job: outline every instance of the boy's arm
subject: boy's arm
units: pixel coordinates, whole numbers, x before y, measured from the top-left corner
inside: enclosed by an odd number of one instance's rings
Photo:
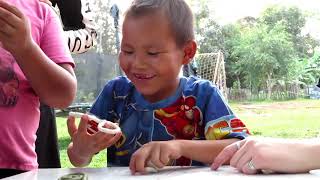
[[[215,158],[222,149],[232,143],[238,140],[236,139],[227,139],[225,140],[219,140],[215,141],[205,140],[181,140],[159,141],[155,141],[145,144],[134,153],[131,158],[129,166],[132,173],[140,172],[145,173],[146,169],[144,167],[149,166],[156,168],[163,168],[163,167],[171,164],[172,160],[176,160],[183,156],[183,157],[208,164],[213,162]]]
[[[202,162],[206,164],[212,163],[217,155],[227,146],[237,141],[239,141],[239,139],[226,139],[224,140],[174,140],[180,148],[181,156],[197,161]]]

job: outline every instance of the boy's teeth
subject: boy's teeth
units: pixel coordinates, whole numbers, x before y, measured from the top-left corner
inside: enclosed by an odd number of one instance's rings
[[[151,78],[153,76],[147,75],[136,75],[137,78],[145,78],[143,79]]]

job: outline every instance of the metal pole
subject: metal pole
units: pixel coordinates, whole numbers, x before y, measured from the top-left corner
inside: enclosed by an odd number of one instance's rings
[[[111,6],[110,13],[114,20],[114,24],[116,40],[116,44],[117,56],[119,55],[120,51],[120,46],[119,29],[119,9],[117,5],[115,4]],[[120,64],[117,64],[118,68],[116,69],[118,70],[117,74],[119,75],[123,75],[122,71],[119,65]]]

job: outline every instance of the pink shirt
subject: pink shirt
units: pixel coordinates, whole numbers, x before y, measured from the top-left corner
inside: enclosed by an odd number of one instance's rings
[[[26,170],[34,169],[38,167],[35,149],[36,132],[39,122],[39,99],[13,57],[8,51],[0,47],[0,134],[0,168],[4,168]],[[63,37],[63,31],[59,19],[52,9],[47,5],[43,3],[39,3],[39,0],[6,0],[7,3],[13,4],[18,8],[29,18],[31,25],[32,36],[34,40],[51,60],[58,64],[70,63],[73,67],[74,64],[66,43]]]

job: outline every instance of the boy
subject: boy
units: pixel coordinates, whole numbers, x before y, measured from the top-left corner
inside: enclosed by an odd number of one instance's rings
[[[88,116],[83,116],[78,129],[74,123],[74,119],[70,117],[68,121],[69,134],[73,137],[68,149],[68,154],[73,166],[83,166],[89,164],[93,155],[103,149],[108,147],[108,163],[119,166],[130,166],[131,172],[144,172],[146,164],[152,164],[159,168],[169,165],[203,165],[203,163],[211,163],[216,155],[226,146],[247,136],[248,131],[241,121],[234,116],[216,87],[211,82],[191,77],[192,78],[179,77],[179,73],[183,65],[189,63],[196,53],[196,45],[193,32],[193,18],[191,10],[183,0],[135,0],[126,13],[122,31],[123,35],[119,59],[120,65],[126,76],[117,78],[109,82],[105,87],[94,104],[90,112],[98,117],[118,123],[122,130],[122,135],[118,134],[114,136],[104,135],[100,132],[94,135],[87,134],[86,127]],[[204,141],[209,140],[220,140],[218,141]]]

